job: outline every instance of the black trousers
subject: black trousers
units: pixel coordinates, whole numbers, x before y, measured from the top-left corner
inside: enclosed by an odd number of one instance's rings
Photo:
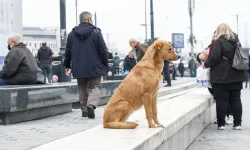
[[[229,111],[227,110],[231,108],[228,106],[231,106],[232,113],[234,118],[234,125],[236,126],[241,125],[242,119],[242,112],[241,93],[241,89],[238,88],[234,89],[231,87],[229,86],[231,85],[226,86],[226,84],[213,84],[213,87],[214,97],[216,101],[216,106],[217,116],[218,126],[225,126],[225,117]]]
[[[171,85],[171,81],[169,71],[169,61],[164,61],[164,69],[163,67],[164,80],[166,80],[168,85]]]
[[[175,69],[172,75],[172,80],[175,80],[176,78],[176,72]]]
[[[183,76],[184,78],[184,71],[179,71],[179,72],[182,78]]]

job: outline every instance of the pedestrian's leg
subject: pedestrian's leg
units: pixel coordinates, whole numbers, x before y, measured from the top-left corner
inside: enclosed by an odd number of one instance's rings
[[[230,125],[233,124],[233,116],[231,106],[231,104],[232,106],[231,101],[229,97],[229,101],[227,113],[226,124]],[[230,98],[230,95],[229,96]]]
[[[242,110],[241,95],[241,90],[231,90],[230,93],[230,100],[232,104],[231,107],[232,107],[232,111],[234,118],[234,126],[241,126],[242,118]]]
[[[216,107],[217,115],[218,127],[226,126],[225,125],[225,119],[228,107],[229,99],[229,90],[226,89],[220,86],[216,85],[214,87],[213,85],[214,97],[216,100]]]
[[[171,80],[169,72],[167,72],[166,77],[167,83],[170,87],[171,85]]]
[[[117,68],[118,76],[120,73],[120,69],[118,65]]]
[[[78,86],[79,92],[79,99],[81,107],[82,115],[82,117],[87,117],[87,107],[88,91],[88,79],[86,78],[80,78],[82,79],[77,79]]]
[[[51,83],[52,79],[52,65],[48,65],[48,72],[47,70],[48,74],[48,82]]]
[[[88,108],[88,117],[91,118],[95,118],[95,115],[94,110],[97,106],[99,102],[101,94],[101,89],[100,91],[101,85],[101,77],[94,77],[89,79],[89,94],[87,103],[88,107],[87,110]]]
[[[44,83],[46,83],[47,72],[46,67],[45,65],[41,64],[41,69],[43,73],[44,79]]]
[[[232,115],[231,105],[231,101],[230,100],[228,106],[227,115],[225,116],[229,117],[229,115]]]

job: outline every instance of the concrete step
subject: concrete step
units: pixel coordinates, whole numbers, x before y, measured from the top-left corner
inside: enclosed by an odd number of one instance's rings
[[[145,112],[143,108],[134,113],[129,119],[129,121],[139,120],[140,124],[136,129],[129,130],[119,129],[105,129],[100,125],[94,128],[57,140],[33,149],[34,150],[53,150],[57,149],[64,150],[72,149],[77,150],[85,149],[90,150],[156,150],[154,149],[163,150],[182,150],[187,148],[194,140],[215,117],[215,107],[213,99],[206,89],[195,89],[193,91],[178,97],[173,98],[170,100],[158,103],[158,117],[160,121],[166,128],[158,128],[152,129],[148,128],[147,120],[145,118]],[[164,97],[160,98],[164,100]]]

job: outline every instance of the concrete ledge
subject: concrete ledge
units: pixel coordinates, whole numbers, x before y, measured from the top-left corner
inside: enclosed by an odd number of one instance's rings
[[[8,124],[15,123],[32,120],[55,115],[72,111],[72,103],[79,101],[79,94],[78,87],[76,82],[72,83],[62,83],[42,85],[34,85],[12,86],[4,86],[0,87],[0,124],[4,124],[4,125]],[[112,95],[114,91],[119,85],[122,81],[102,81],[101,96],[104,99],[101,99],[100,104],[106,104],[108,100],[107,99]]]
[[[132,130],[103,129],[102,125],[96,127],[83,132],[78,133],[46,144],[34,149],[35,150],[56,150],[54,149],[66,150],[70,149],[79,150],[83,149],[94,150],[153,150],[157,149],[162,150],[182,150],[187,148],[192,142],[203,130],[215,117],[215,113],[214,100],[207,91],[207,89],[198,89],[195,91],[158,104],[158,113],[160,122],[166,127],[164,128],[149,129],[145,116],[145,112],[143,108],[133,114],[129,119],[130,121],[139,120],[141,124],[136,129]]]
[[[193,88],[197,85],[196,84],[194,81],[189,81],[189,82],[181,84],[181,85],[170,87],[165,88],[163,87],[159,90],[158,95],[158,97],[161,97],[166,95],[175,93],[181,91]],[[112,95],[108,95],[106,96],[102,96],[99,101],[98,106],[106,105],[109,101],[109,100]],[[77,98],[77,102],[74,102],[72,107],[74,108],[72,109],[79,109],[80,107],[80,103]]]

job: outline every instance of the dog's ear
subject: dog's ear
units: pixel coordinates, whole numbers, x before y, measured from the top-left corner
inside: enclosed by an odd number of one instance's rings
[[[154,47],[155,50],[159,50],[163,48],[164,44],[165,43],[161,41],[157,41],[154,46]]]

